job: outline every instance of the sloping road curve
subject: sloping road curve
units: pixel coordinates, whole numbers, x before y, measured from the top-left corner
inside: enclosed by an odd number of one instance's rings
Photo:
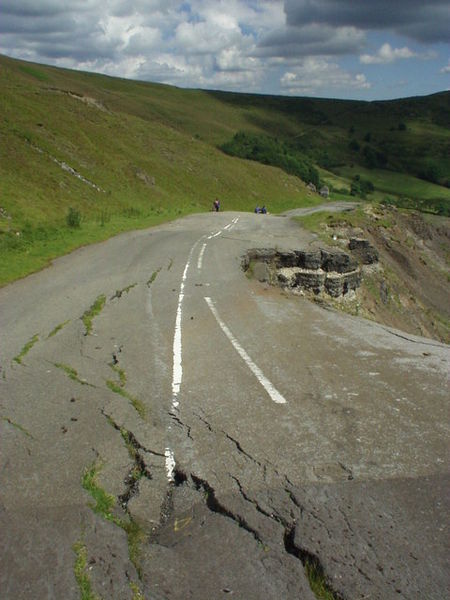
[[[123,235],[98,246],[83,249],[57,261],[47,270],[0,290],[2,474],[1,509],[2,526],[0,591],[3,598],[79,598],[81,569],[102,598],[132,598],[138,588],[149,598],[314,598],[302,565],[312,558],[322,566],[333,590],[343,598],[441,598],[448,583],[445,534],[448,479],[447,377],[449,352],[446,346],[323,309],[308,302],[248,281],[240,269],[240,257],[249,246],[300,248],[314,241],[287,218],[233,213],[196,215],[152,230]],[[117,500],[108,517],[92,510],[85,470],[96,468],[95,484]],[[138,556],[130,560],[125,524],[130,518],[149,534]],[[103,294],[105,302],[88,336],[80,316]]]

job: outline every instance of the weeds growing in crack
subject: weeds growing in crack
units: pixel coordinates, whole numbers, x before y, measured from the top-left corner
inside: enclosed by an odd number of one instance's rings
[[[39,339],[39,335],[35,334],[23,347],[19,354],[12,359],[19,364],[22,364],[22,360],[25,356],[38,341]]]
[[[20,431],[28,437],[32,439],[34,439],[32,435],[22,426],[21,425],[14,422],[10,419],[6,417],[2,417],[2,420],[6,422],[16,429]]]
[[[69,378],[81,384],[82,385],[87,385],[93,387],[91,383],[90,385],[86,380],[80,379],[77,371],[73,368],[69,366],[62,363],[54,363],[54,366],[62,370],[66,373]]]
[[[124,387],[127,381],[127,379],[126,372],[115,364],[113,363],[109,363],[110,368],[118,375],[119,379],[119,383],[122,388]]]
[[[147,287],[150,287],[155,280],[157,276],[161,270],[162,267],[160,267],[155,271],[154,271],[149,279],[146,283]]]
[[[94,462],[91,466],[86,469],[82,478],[82,486],[92,497],[96,504],[90,504],[90,506],[94,512],[100,515],[107,520],[113,522],[118,525],[120,525],[120,520],[111,512],[116,503],[114,496],[108,493],[97,484],[97,476],[102,468],[102,463]]]
[[[75,552],[76,558],[74,568],[74,573],[78,586],[80,592],[81,600],[101,600],[99,596],[93,592],[91,583],[87,569],[87,550],[82,541],[78,541],[73,546],[73,551]]]
[[[109,300],[120,299],[123,294],[125,293],[129,293],[130,290],[137,286],[137,283],[134,283],[120,290],[116,290],[115,294]]]
[[[137,572],[139,579],[142,580],[143,575],[142,568],[140,564],[140,557],[142,545],[148,540],[148,535],[135,521],[130,518],[129,522],[123,521],[120,525],[124,530],[127,535],[129,557]]]
[[[111,391],[120,395],[128,400],[132,405],[142,419],[145,419],[146,411],[145,407],[141,401],[130,394],[120,385],[113,381],[107,379],[106,384]]]
[[[341,598],[335,592],[331,590],[326,580],[323,569],[317,560],[307,560],[305,564],[305,572],[312,591],[319,600],[337,600]]]
[[[54,336],[64,327],[70,322],[70,319],[58,325],[51,331],[47,337],[47,339],[48,339]]]
[[[109,364],[110,368],[119,376],[119,383],[107,379],[106,383],[109,389],[114,392],[129,400],[142,419],[145,419],[146,411],[144,404],[138,399],[134,397],[128,392],[125,389],[125,385],[127,381],[126,372],[118,366],[118,358],[113,354],[113,362]]]
[[[299,559],[302,563],[311,589],[318,600],[343,600],[342,596],[335,592],[328,583],[327,579],[320,561],[316,556],[300,547],[295,544],[295,525],[285,529],[284,542],[285,548],[288,553]]]
[[[132,600],[145,600],[145,598],[140,589],[138,585],[133,582],[130,582],[130,588],[132,592]]]
[[[147,535],[137,523],[127,514],[124,519],[113,514],[113,510],[116,505],[116,501],[114,496],[107,493],[104,489],[100,487],[97,481],[97,475],[101,470],[102,464],[98,462],[94,462],[91,466],[86,469],[83,475],[82,482],[82,486],[91,495],[96,504],[91,503],[90,506],[94,512],[123,529],[127,536],[129,556],[130,560],[135,567],[140,579],[142,578],[142,570],[139,563],[140,548],[147,538]]]
[[[102,294],[103,295],[99,295],[89,309],[82,315],[81,319],[84,324],[86,329],[85,334],[86,336],[91,334],[93,327],[93,319],[101,312],[105,305],[106,301],[106,296]]]

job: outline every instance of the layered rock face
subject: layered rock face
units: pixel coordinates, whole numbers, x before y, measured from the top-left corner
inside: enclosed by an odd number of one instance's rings
[[[253,249],[248,251],[243,260],[243,267],[246,271],[252,263],[255,275],[260,281],[269,281],[288,288],[309,291],[318,294],[323,292],[335,298],[346,294],[350,291],[356,289],[361,284],[361,270],[357,260],[348,254],[339,250],[322,249],[308,250],[278,251],[274,249]],[[368,256],[362,262],[366,265],[378,259],[372,251],[376,251],[373,247],[362,244],[361,253]],[[356,247],[360,250],[360,246],[356,243]]]
[[[349,242],[348,247],[357,258],[360,263],[366,265],[377,263],[379,259],[379,254],[377,249],[373,246],[370,243],[367,239],[359,238],[350,238]]]

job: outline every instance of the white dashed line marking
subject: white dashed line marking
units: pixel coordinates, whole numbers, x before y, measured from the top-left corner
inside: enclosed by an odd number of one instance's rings
[[[200,252],[197,265],[198,270],[201,270],[202,266],[203,256],[207,245],[208,244],[204,243]]]
[[[234,336],[227,326],[220,317],[217,310],[214,305],[213,301],[209,297],[205,297],[205,300],[219,325],[232,344],[235,349],[264,388],[274,402],[278,404],[285,404],[286,400],[278,391],[274,386],[265,376],[261,370],[252,360],[245,350]]]
[[[169,482],[173,482],[174,480],[174,476],[173,476],[175,468],[175,462],[174,455],[171,449],[166,447],[165,452],[165,462],[167,477]]]

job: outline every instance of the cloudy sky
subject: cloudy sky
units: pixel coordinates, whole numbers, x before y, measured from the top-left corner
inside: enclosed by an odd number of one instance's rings
[[[450,89],[450,0],[185,0],[0,0],[0,53],[32,61],[135,79],[167,83],[176,86],[260,93],[363,99],[384,99],[427,94]]]

